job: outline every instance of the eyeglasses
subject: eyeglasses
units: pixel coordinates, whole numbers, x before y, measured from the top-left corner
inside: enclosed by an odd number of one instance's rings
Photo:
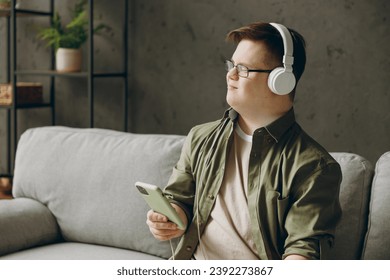
[[[234,63],[230,60],[226,60],[225,63],[225,67],[228,72],[229,72],[234,68],[236,68],[236,70],[239,76],[245,78],[246,78],[249,76],[249,72],[255,72],[268,73],[272,72],[272,70],[268,70],[252,69],[247,69],[249,68],[245,66],[240,64],[234,65]]]

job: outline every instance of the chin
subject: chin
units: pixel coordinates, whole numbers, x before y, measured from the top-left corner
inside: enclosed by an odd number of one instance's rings
[[[226,97],[226,101],[229,106],[233,107],[234,103],[233,100],[234,102],[233,98],[234,99],[231,95],[233,94],[229,93],[229,92],[228,90]]]
[[[227,92],[226,99],[227,103],[231,106],[233,107],[234,105],[238,105],[239,102],[240,104],[240,96],[236,93],[238,92],[234,91],[228,90]]]
[[[227,104],[237,112],[239,113],[240,110],[239,109],[240,107],[238,102],[234,102],[234,100],[227,98],[226,97]]]

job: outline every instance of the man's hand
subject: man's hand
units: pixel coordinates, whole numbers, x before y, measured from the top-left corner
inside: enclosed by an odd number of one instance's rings
[[[161,241],[165,241],[174,238],[179,237],[184,234],[185,230],[178,229],[177,225],[169,221],[166,216],[159,213],[152,211],[154,210],[149,210],[147,214],[147,220],[146,222],[151,232],[155,238]],[[187,218],[184,212],[180,207],[175,204],[171,204],[187,227],[188,222]]]

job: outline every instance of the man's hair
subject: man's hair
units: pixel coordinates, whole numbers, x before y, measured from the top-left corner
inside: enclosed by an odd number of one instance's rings
[[[264,42],[268,49],[281,64],[279,65],[282,66],[282,60],[284,53],[284,46],[282,37],[277,29],[268,23],[260,22],[256,22],[231,31],[227,34],[226,39],[228,41],[233,42],[238,44],[241,40],[246,39],[254,41],[259,41]],[[292,29],[288,28],[292,36],[294,50],[293,51],[294,61],[293,66],[293,70],[297,83],[301,77],[304,71],[306,62],[306,54],[305,50],[306,44],[302,35]],[[292,94],[293,96],[295,92],[295,87]]]

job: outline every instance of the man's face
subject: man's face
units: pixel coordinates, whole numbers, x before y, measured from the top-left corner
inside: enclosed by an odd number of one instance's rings
[[[260,110],[269,106],[273,106],[273,100],[277,97],[268,87],[268,73],[249,72],[249,74],[247,78],[240,77],[234,67],[232,70],[228,72],[226,77],[227,83],[227,100],[228,104],[241,114],[245,112],[252,113]],[[258,69],[267,70],[272,69],[278,66],[278,63],[268,51],[264,43],[256,41],[246,40],[241,40],[231,58],[235,65],[240,64],[252,69]]]

